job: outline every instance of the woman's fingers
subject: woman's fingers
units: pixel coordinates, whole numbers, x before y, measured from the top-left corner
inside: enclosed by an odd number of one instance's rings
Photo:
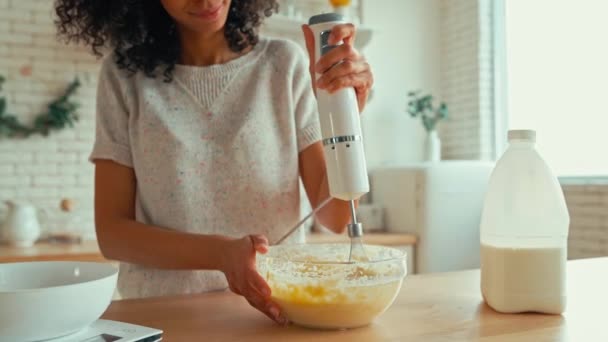
[[[281,311],[279,307],[271,301],[265,300],[257,296],[247,296],[245,297],[249,304],[276,322],[281,325],[287,325],[288,321],[281,313]]]
[[[317,87],[322,88],[330,84],[335,80],[339,78],[347,76],[353,74],[359,74],[370,70],[370,67],[368,63],[362,59],[356,61],[346,60],[336,65],[325,72],[317,81]]]
[[[265,236],[261,235],[251,235],[248,237],[250,237],[254,250],[258,252],[263,254],[267,252],[269,247],[269,243],[267,238]]]
[[[357,92],[364,91],[368,90],[371,86],[371,76],[369,71],[353,74],[349,74],[334,79],[329,83],[324,86],[324,87],[328,92],[332,93],[340,89],[348,87],[354,87]]]
[[[328,44],[334,45],[339,43],[339,42],[343,41],[348,44],[352,44],[354,41],[356,33],[356,27],[350,23],[340,24],[333,26],[332,30],[328,39]]]
[[[348,60],[355,61],[360,59],[361,57],[356,49],[352,45],[346,44],[342,44],[335,48],[330,51],[321,57],[318,62],[315,66],[315,71],[318,73],[323,73],[333,66],[340,62],[344,60]]]
[[[358,105],[359,107],[359,111],[362,112],[369,97],[371,87],[356,87],[355,90],[357,98]]]
[[[245,298],[251,306],[255,308],[259,311],[263,313],[271,319],[278,322],[279,317],[281,313],[278,312],[270,306],[265,304],[266,303],[253,296],[249,296],[251,297],[245,297]]]
[[[351,23],[334,25],[328,38],[328,44],[337,46],[326,54],[320,57],[318,62],[313,66],[312,64],[315,58],[314,34],[308,25],[302,26],[307,48],[311,61],[310,71],[313,82],[313,89],[316,93],[317,87],[326,89],[331,93],[345,87],[354,87],[356,92],[359,111],[362,112],[367,101],[373,82],[373,76],[369,65],[353,46],[355,41],[356,31],[356,27]],[[318,73],[325,74],[316,81],[314,81]],[[344,44],[337,45],[341,42]]]
[[[267,283],[259,274],[256,270],[250,270],[249,272],[250,274],[247,279],[248,279],[248,283],[249,287],[255,290],[258,294],[264,298],[270,298],[271,293],[271,289]]]
[[[243,289],[243,296],[245,296],[252,306],[256,307],[259,310],[266,314],[266,315],[280,324],[287,324],[286,319],[281,314],[280,310],[277,305],[270,300],[271,290],[267,283],[255,269],[256,268],[251,268],[246,273],[246,284]]]

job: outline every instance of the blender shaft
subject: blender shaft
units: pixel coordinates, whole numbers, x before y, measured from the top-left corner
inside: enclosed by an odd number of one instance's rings
[[[362,237],[363,233],[362,223],[357,222],[356,216],[355,203],[354,199],[350,201],[350,206],[352,218],[352,223],[348,225],[348,231],[349,237],[354,238],[358,238]]]

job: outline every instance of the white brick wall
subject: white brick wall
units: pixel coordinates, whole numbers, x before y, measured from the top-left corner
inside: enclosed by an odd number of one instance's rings
[[[492,160],[494,155],[493,91],[493,78],[492,4],[490,0],[441,0],[441,79],[443,100],[448,103],[450,111],[450,119],[442,125],[441,134],[443,145],[443,156],[448,159]]]
[[[478,101],[480,128],[480,134],[479,138],[480,142],[479,155],[481,160],[493,160],[495,157],[495,145],[494,94],[494,39],[493,4],[494,0],[478,0],[479,37],[478,64],[478,72],[479,82],[477,89],[479,96]]]
[[[93,216],[93,167],[87,161],[94,137],[94,112],[96,83],[99,63],[84,47],[66,46],[56,40],[53,22],[53,0],[0,0],[0,74],[8,78],[3,94],[8,98],[11,113],[19,114],[20,120],[29,122],[78,75],[82,84],[76,97],[81,106],[79,112],[81,119],[74,128],[55,133],[47,138],[30,138],[26,140],[0,139],[0,201],[11,199],[28,200],[48,213],[43,221],[43,228],[48,231],[69,230],[77,229],[87,237],[94,237]],[[295,4],[300,8],[299,13],[304,17],[321,12],[320,7],[327,8],[326,0],[312,0],[305,5]],[[70,215],[59,211],[60,200],[67,197],[76,200],[76,211]],[[0,204],[0,223],[3,218],[5,208]],[[31,68],[31,75],[24,75],[23,70]]]
[[[563,187],[571,218],[568,255],[573,259],[603,256],[608,256],[608,185],[564,185]]]
[[[75,98],[82,106],[79,110],[80,120],[74,128],[51,134],[48,138],[34,137],[23,140],[0,139],[0,201],[12,199],[27,200],[47,212],[41,219],[45,231],[77,230],[89,238],[94,236],[93,217],[93,167],[86,161],[92,146],[94,135],[94,107],[97,75],[99,67],[99,62],[82,47],[66,46],[56,40],[52,12],[52,0],[0,0],[0,73],[8,78],[3,91],[9,100],[8,106],[9,112],[19,115],[20,120],[28,122],[45,109],[47,104],[61,94],[70,81],[78,77],[82,84]],[[77,203],[74,213],[67,214],[60,211],[59,205],[62,198],[71,198]],[[3,216],[4,207],[0,211],[0,222]]]

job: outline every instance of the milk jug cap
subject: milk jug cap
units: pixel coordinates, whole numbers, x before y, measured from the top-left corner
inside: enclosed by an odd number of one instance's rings
[[[510,130],[508,133],[508,138],[509,142],[515,141],[528,142],[532,142],[532,143],[536,142],[536,131],[532,130]]]

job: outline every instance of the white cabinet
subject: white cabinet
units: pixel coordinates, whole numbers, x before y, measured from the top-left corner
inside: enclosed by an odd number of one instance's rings
[[[453,162],[427,163],[407,166],[373,170],[371,176],[372,202],[382,205],[385,211],[385,221],[388,232],[397,233],[408,233],[416,235],[418,239],[416,246],[416,273],[452,271],[479,267],[479,225],[483,201],[488,181],[494,164],[489,162],[467,161],[455,161]]]

